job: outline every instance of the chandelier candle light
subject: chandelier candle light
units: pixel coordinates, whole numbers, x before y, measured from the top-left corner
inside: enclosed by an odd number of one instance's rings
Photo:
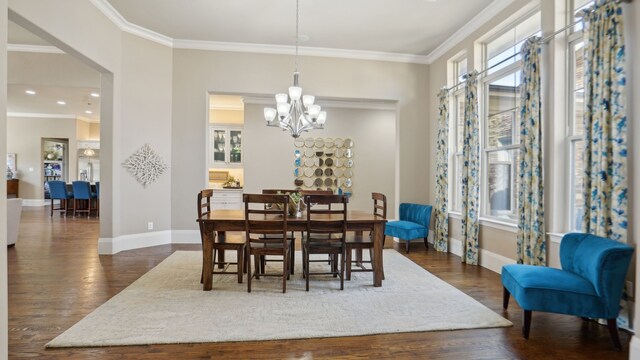
[[[304,132],[314,129],[323,129],[326,118],[326,112],[321,110],[321,106],[314,104],[315,97],[311,95],[302,95],[302,89],[299,85],[298,58],[298,46],[299,36],[298,32],[299,22],[299,0],[296,0],[296,31],[295,54],[295,69],[293,86],[289,87],[289,94],[281,93],[275,95],[276,103],[276,109],[272,108],[264,108],[264,116],[268,126],[279,127],[285,130],[289,130],[293,138],[297,138]]]

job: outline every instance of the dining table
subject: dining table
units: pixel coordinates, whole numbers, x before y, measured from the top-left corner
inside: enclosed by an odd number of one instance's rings
[[[213,255],[213,244],[217,232],[219,237],[221,233],[229,231],[245,232],[245,215],[244,210],[212,210],[209,214],[198,220],[203,224],[203,291],[210,291],[212,287]],[[348,210],[347,215],[346,227],[348,232],[372,231],[374,244],[373,258],[373,283],[374,287],[382,286],[383,271],[382,262],[376,259],[383,259],[384,229],[387,220],[380,216],[375,215],[369,212],[354,210]],[[287,230],[305,232],[307,224],[306,212],[302,217],[287,216]],[[341,216],[327,214],[322,218],[317,219],[329,221],[341,218]],[[224,262],[224,251],[220,251],[218,262]],[[279,215],[264,215],[274,217]]]

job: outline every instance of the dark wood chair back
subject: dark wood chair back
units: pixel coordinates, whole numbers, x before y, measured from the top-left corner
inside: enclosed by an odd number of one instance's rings
[[[316,240],[320,239],[330,241],[339,241],[344,242],[346,235],[346,225],[348,197],[345,195],[320,195],[304,195],[304,201],[307,206],[307,218],[306,235],[308,240]]]
[[[256,243],[265,245],[269,243],[276,243],[280,242],[285,247],[287,243],[287,216],[289,201],[289,196],[284,194],[244,194],[243,198],[245,206],[245,225],[246,239],[248,246]],[[267,207],[268,204],[277,205]],[[251,235],[259,235],[258,237]]]
[[[387,215],[387,206],[386,197],[384,194],[380,193],[373,192],[372,194],[372,198],[374,203],[373,212],[374,215],[379,216],[385,219],[386,219]]]
[[[213,194],[212,189],[204,189],[199,192],[197,196],[197,212],[198,216],[197,220],[199,224],[200,233],[201,237],[201,243],[204,244],[204,235],[205,237],[203,225],[201,219],[206,218],[210,214],[211,210],[211,198]]]

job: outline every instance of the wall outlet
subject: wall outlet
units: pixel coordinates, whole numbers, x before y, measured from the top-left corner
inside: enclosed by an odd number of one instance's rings
[[[625,283],[625,289],[626,293],[629,297],[633,298],[635,294],[634,293],[634,285],[632,281],[627,280]]]
[[[154,223],[152,222],[148,222],[148,224],[147,229],[149,230],[153,230],[154,228]]]

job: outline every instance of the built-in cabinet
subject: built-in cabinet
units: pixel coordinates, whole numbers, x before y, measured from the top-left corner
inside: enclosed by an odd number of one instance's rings
[[[212,197],[212,209],[217,210],[241,210],[243,206],[243,189],[214,189]]]
[[[242,127],[212,125],[209,129],[209,140],[210,152],[209,157],[210,167],[220,168],[229,167],[240,167],[242,164],[243,151],[242,144]]]

